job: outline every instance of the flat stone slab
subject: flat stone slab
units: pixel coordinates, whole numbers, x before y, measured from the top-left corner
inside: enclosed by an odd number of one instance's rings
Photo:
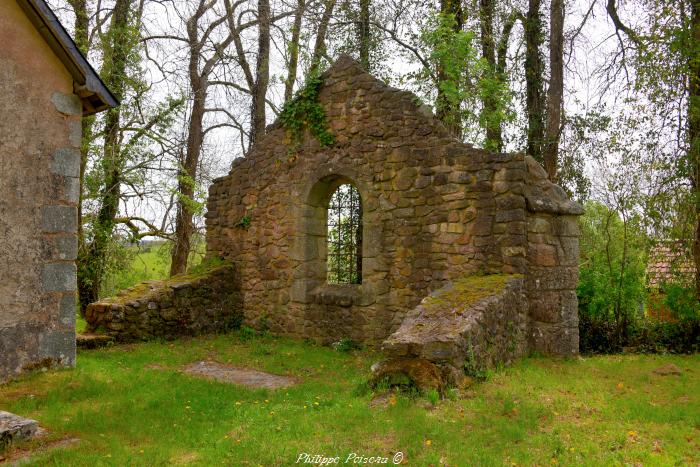
[[[78,334],[76,337],[76,344],[78,348],[85,349],[94,349],[108,346],[114,344],[115,340],[114,337],[106,335],[100,334],[94,334],[87,333],[83,334]]]
[[[188,374],[227,383],[241,385],[251,388],[257,388],[276,389],[288,387],[294,385],[297,381],[293,378],[285,376],[277,375],[250,369],[238,368],[215,362],[205,361],[201,361],[192,363],[186,366],[183,371]]]
[[[38,428],[38,422],[34,420],[21,417],[17,415],[8,412],[0,411],[0,450],[4,449],[11,443],[30,439],[36,435]]]

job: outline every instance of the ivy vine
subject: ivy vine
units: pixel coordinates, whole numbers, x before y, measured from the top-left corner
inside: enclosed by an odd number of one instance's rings
[[[297,148],[302,142],[305,130],[309,130],[312,135],[316,138],[323,147],[327,147],[333,144],[334,138],[328,127],[325,111],[318,101],[319,92],[323,82],[320,76],[311,76],[304,85],[295,95],[293,99],[285,103],[280,115],[280,120],[283,126],[290,135],[293,148]]]

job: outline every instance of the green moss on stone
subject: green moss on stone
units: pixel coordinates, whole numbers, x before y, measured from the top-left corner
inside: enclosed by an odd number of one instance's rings
[[[473,304],[492,295],[501,293],[509,280],[522,277],[522,275],[495,274],[491,275],[468,276],[457,279],[452,282],[450,287],[426,298],[421,306],[428,312],[435,309],[451,309]]]
[[[195,283],[217,272],[233,266],[231,263],[223,260],[216,260],[218,261],[204,262],[197,267],[183,274],[174,276],[170,278],[156,281],[154,280],[141,283],[135,286],[120,292],[117,296],[106,298],[99,302],[108,303],[124,304],[131,301],[140,300],[148,297],[161,295],[163,290],[179,284],[190,284]]]

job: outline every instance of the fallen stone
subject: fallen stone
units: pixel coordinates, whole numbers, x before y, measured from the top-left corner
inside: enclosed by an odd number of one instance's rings
[[[115,339],[111,336],[100,334],[93,334],[87,333],[85,334],[78,334],[76,337],[76,344],[78,348],[87,349],[93,349],[105,347],[114,344]]]
[[[653,371],[654,374],[662,376],[670,376],[668,375],[680,376],[683,372],[675,365],[671,363],[657,368]]]
[[[21,417],[17,415],[8,412],[0,411],[0,451],[9,446],[10,444],[31,439],[36,435],[38,427],[38,422],[34,420]]]
[[[289,387],[297,383],[295,379],[290,377],[272,374],[251,369],[237,368],[219,363],[215,362],[200,361],[190,364],[183,369],[184,373],[204,378],[232,384],[242,385],[251,388],[277,389],[282,388]]]
[[[493,275],[489,276],[469,276],[456,280],[428,296],[415,308],[407,313],[400,327],[383,342],[382,348],[389,358],[420,358],[440,365],[446,364],[462,369],[467,359],[476,360],[481,366],[493,366],[498,363],[511,361],[524,353],[525,301],[522,296],[522,279],[517,276]],[[453,385],[459,381],[450,381]]]

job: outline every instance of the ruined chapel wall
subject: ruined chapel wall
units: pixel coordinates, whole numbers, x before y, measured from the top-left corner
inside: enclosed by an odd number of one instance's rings
[[[2,1],[0,7],[0,102],[0,247],[0,381],[38,363],[75,364],[75,270],[78,187],[78,175],[80,156],[82,104],[73,93],[72,78],[14,1]]]
[[[207,218],[207,245],[209,254],[232,260],[239,269],[244,312],[247,324],[269,327],[273,332],[328,341],[346,337],[365,342],[379,342],[399,326],[406,312],[416,306],[421,299],[450,280],[474,272],[525,273],[527,248],[524,188],[526,166],[522,155],[494,154],[462,144],[448,136],[443,126],[417,102],[413,94],[388,87],[362,71],[351,60],[341,60],[326,74],[320,100],[326,111],[336,143],[324,149],[309,134],[297,150],[290,150],[289,136],[280,126],[273,127],[245,159],[237,160],[230,174],[216,181],[210,189]],[[323,200],[338,183],[349,180],[355,183],[363,199],[363,284],[352,286],[325,285],[325,225]]]
[[[547,181],[546,174],[540,165],[527,157],[528,174],[525,192],[527,204],[528,269],[525,282],[528,299],[528,348],[532,351],[563,356],[577,354],[579,348],[577,287],[578,279],[579,235],[578,216],[583,213],[581,206],[569,200],[562,188]]]

